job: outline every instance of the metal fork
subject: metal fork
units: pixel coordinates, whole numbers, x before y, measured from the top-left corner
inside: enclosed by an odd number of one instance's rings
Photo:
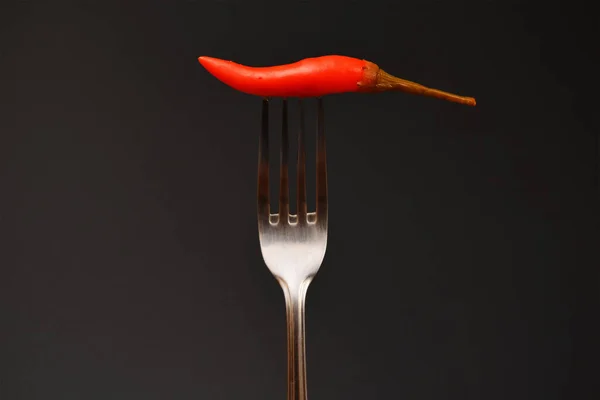
[[[319,97],[317,119],[316,212],[307,212],[304,129],[304,116],[302,104],[300,101],[300,128],[298,134],[297,180],[297,214],[291,216],[289,206],[288,157],[289,144],[288,137],[288,112],[287,101],[283,100],[280,164],[279,214],[271,214],[269,196],[269,116],[269,100],[263,100],[262,111],[262,127],[259,142],[258,183],[258,226],[261,251],[266,265],[282,287],[286,304],[287,326],[288,375],[287,400],[307,400],[305,340],[305,299],[308,286],[319,269],[325,254],[327,241],[327,180],[323,101]]]

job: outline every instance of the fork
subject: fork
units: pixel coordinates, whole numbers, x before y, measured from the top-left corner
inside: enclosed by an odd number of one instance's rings
[[[285,297],[287,321],[287,351],[288,355],[287,400],[307,400],[305,337],[305,301],[307,288],[319,269],[325,254],[327,242],[327,182],[323,100],[319,97],[318,102],[317,127],[316,177],[316,212],[307,212],[304,125],[304,115],[302,103],[300,100],[300,128],[298,134],[297,179],[297,215],[290,214],[289,200],[288,165],[289,142],[288,137],[288,111],[287,100],[283,100],[280,163],[279,213],[273,215],[270,210],[269,189],[269,100],[263,100],[262,109],[262,126],[259,142],[259,149],[257,197],[259,241],[264,262],[282,287]]]

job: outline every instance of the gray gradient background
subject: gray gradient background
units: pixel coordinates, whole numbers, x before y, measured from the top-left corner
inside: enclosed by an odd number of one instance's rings
[[[597,199],[593,198],[597,124],[590,99],[592,38],[597,32],[593,19],[577,2],[477,1],[315,1],[234,0],[206,1],[2,1],[0,15],[0,399],[282,399],[285,395],[285,323],[283,294],[260,257],[255,220],[255,189],[260,100],[224,86],[197,64],[197,56],[210,55],[253,65],[280,64],[311,56],[335,53],[370,59],[400,77],[478,98],[476,109],[403,94],[343,95],[326,97],[330,190],[330,236],[327,257],[307,296],[307,336],[309,394],[311,399],[543,400],[597,398],[597,311],[597,255],[588,252],[597,242]]]

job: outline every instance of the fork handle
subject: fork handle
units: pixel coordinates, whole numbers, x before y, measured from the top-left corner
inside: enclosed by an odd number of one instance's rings
[[[308,287],[311,279],[307,279],[296,288],[291,288],[283,282],[280,282],[285,295],[287,322],[287,349],[288,353],[287,400],[307,400],[306,365],[305,340],[305,300]]]

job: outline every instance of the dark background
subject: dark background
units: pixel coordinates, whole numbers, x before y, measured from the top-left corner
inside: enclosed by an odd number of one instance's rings
[[[440,89],[477,97],[477,108],[397,93],[329,96],[325,100],[329,158],[330,230],[327,257],[307,296],[308,384],[310,399],[598,399],[597,290],[597,204],[596,80],[593,76],[597,16],[579,2],[393,0],[347,1],[214,0],[210,1],[2,1],[0,11],[0,399],[283,399],[286,385],[285,315],[282,291],[261,260],[255,220],[255,191],[260,99],[236,92],[217,81],[198,64],[197,56],[208,55],[251,65],[273,65],[325,54],[341,54],[372,60],[390,73]]]

